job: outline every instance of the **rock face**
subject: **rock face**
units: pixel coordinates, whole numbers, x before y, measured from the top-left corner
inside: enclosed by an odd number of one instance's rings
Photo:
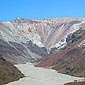
[[[2,54],[0,54],[0,85],[1,85],[14,81],[18,80],[18,79],[23,77],[24,75],[14,66],[12,66],[14,65],[10,63],[5,60],[2,56]]]
[[[81,38],[83,33],[85,33],[85,30],[79,29],[81,30],[75,31],[77,32],[71,33],[71,34],[67,36],[66,40],[67,44],[72,43],[80,39]]]

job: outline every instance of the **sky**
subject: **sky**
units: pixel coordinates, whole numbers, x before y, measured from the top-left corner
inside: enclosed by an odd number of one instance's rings
[[[85,17],[85,0],[0,0],[0,21],[10,21],[17,18],[27,18],[31,19],[29,18],[36,19],[40,19],[55,18],[70,17]]]

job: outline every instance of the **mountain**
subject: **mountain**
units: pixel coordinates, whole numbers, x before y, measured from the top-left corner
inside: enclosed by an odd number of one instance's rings
[[[81,76],[85,77],[85,65],[84,67],[85,61],[85,28],[82,28],[78,30],[77,31],[67,36],[66,40],[67,44],[64,48],[60,50],[55,54],[53,55],[55,56],[50,57],[47,59],[38,64],[37,66],[49,67],[52,66],[50,67],[60,72],[61,73],[70,74],[68,75],[77,76]]]
[[[62,48],[67,45],[66,39],[67,35],[71,34],[72,33],[81,28],[84,28],[85,26],[85,19],[81,18],[60,18],[50,19],[40,20],[28,19],[18,18],[14,20],[9,22],[0,22],[0,40],[1,48],[2,46],[1,53],[3,50],[4,56],[4,57],[7,61],[14,63],[18,63],[33,62],[36,60],[44,58],[46,58],[48,55],[49,54],[53,52],[57,52],[55,51],[57,47],[57,51],[58,50]],[[9,58],[5,57],[7,55],[11,56]]]
[[[59,19],[55,18],[56,19],[39,20],[32,20],[19,18],[11,22],[10,23],[16,28],[17,28],[19,33],[22,34],[23,38],[22,41],[25,42],[23,41],[28,41],[30,40],[34,43],[40,47],[46,47],[48,51],[53,47],[57,46],[56,47],[58,46],[56,45],[62,41],[60,40],[65,40],[66,36],[71,33],[75,32],[77,30],[83,26],[81,25],[85,23],[84,21],[85,21],[84,19],[74,18],[63,18]]]

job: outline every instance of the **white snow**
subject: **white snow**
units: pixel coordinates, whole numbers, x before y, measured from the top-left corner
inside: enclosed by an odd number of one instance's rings
[[[55,47],[59,49],[60,49],[66,46],[67,42],[66,44],[66,38],[63,39],[59,41],[58,40],[58,44],[57,42],[53,47]]]
[[[6,85],[64,85],[64,83],[72,81],[79,79],[81,79],[81,78],[69,76],[64,74],[57,73],[57,71],[50,69],[43,68],[39,67],[34,67],[33,64],[29,63],[25,64],[16,65],[17,68],[21,70],[21,71],[26,77],[20,79],[20,80],[13,82],[12,82]]]
[[[35,33],[33,37],[31,38],[34,44],[35,44],[40,47],[44,47],[44,44],[41,43],[41,36],[40,38],[39,33]]]

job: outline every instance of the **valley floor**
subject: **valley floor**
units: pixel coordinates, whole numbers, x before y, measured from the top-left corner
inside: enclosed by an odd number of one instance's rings
[[[26,77],[20,79],[20,80],[13,82],[12,82],[6,85],[63,85],[68,82],[72,82],[72,81],[81,79],[82,78],[74,77],[68,75],[57,73],[58,72],[52,69],[48,69],[39,67],[34,67],[33,64],[29,63],[26,64],[24,64],[16,65],[16,66]]]

